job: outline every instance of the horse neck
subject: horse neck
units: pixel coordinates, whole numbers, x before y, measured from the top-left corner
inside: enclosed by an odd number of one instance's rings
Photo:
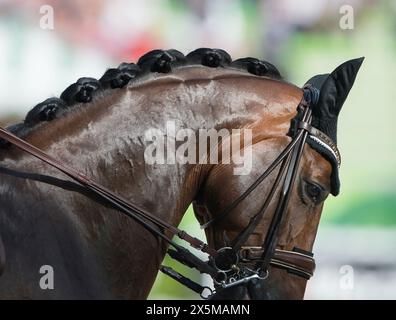
[[[192,129],[195,133],[200,129],[229,129],[249,127],[255,131],[255,139],[261,139],[263,134],[276,134],[276,131],[286,131],[288,120],[301,96],[300,90],[286,83],[250,76],[240,72],[214,69],[186,68],[172,74],[141,82],[120,90],[108,91],[89,105],[76,106],[74,111],[66,116],[44,125],[32,133],[27,140],[107,187],[150,212],[175,225],[179,223],[188,206],[196,195],[211,166],[199,165],[176,164],[150,165],[145,162],[144,152],[149,143],[143,139],[148,130],[158,129],[166,133],[167,122],[173,122],[177,127]],[[29,156],[26,161],[19,162],[23,168],[32,162]],[[271,123],[275,117],[282,120]],[[37,166],[38,160],[32,165]]]
[[[268,91],[268,86],[272,86],[272,95],[278,98],[277,93],[284,88],[282,83],[275,83],[268,80],[253,88],[247,79],[241,78],[239,83],[233,78],[229,79],[230,83],[226,83],[210,79],[198,79],[175,85],[174,79],[164,79],[156,86],[151,83],[124,89],[115,93],[111,92],[90,105],[83,105],[75,108],[80,109],[39,129],[28,138],[32,143],[86,174],[105,186],[165,220],[177,225],[196,194],[210,167],[203,165],[174,164],[150,165],[145,162],[144,152],[149,142],[144,140],[145,135],[149,130],[158,129],[166,135],[169,121],[179,128],[187,128],[196,132],[200,129],[230,129],[248,126],[255,122],[259,123],[258,128],[268,124],[259,121],[271,103],[271,99],[260,93]],[[245,95],[240,95],[240,88],[245,90]],[[288,108],[283,105],[283,112]]]

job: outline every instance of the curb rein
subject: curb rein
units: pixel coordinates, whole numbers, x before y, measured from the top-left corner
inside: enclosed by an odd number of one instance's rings
[[[298,116],[302,113],[302,117],[297,123],[296,131],[289,144],[259,178],[240,196],[236,199],[222,212],[213,219],[205,223],[201,228],[207,228],[226,216],[244,199],[280,164],[278,175],[266,200],[257,214],[253,216],[248,225],[236,238],[232,247],[224,247],[217,250],[210,247],[205,243],[119,196],[72,168],[62,163],[41,150],[0,127],[0,137],[20,149],[39,159],[62,172],[122,213],[136,221],[153,234],[168,243],[170,247],[167,253],[174,259],[189,267],[210,275],[215,283],[215,290],[197,283],[166,266],[161,266],[160,270],[164,273],[200,295],[204,299],[210,298],[216,292],[227,288],[246,283],[254,279],[267,279],[269,265],[286,270],[308,280],[312,276],[315,269],[315,261],[312,253],[296,248],[291,251],[276,249],[280,227],[284,218],[296,176],[305,143],[308,136],[318,139],[333,149],[336,145],[328,143],[331,139],[310,124],[312,119],[312,108],[318,101],[319,93],[317,89],[308,85],[303,88],[303,96],[297,108]],[[257,226],[269,205],[283,176],[284,180],[277,206],[265,239],[262,246],[243,246],[249,236]],[[185,241],[192,247],[209,255],[209,260],[204,261],[184,247],[171,240],[174,235]],[[332,150],[339,154],[337,149]]]

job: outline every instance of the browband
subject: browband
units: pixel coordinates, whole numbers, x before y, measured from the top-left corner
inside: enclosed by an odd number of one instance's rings
[[[300,121],[298,125],[298,128],[305,129],[309,134],[309,138],[320,144],[320,145],[328,150],[332,155],[335,159],[337,163],[337,167],[339,168],[341,164],[341,156],[339,151],[336,145],[332,140],[331,138],[321,131],[313,127],[313,126],[306,122],[302,121]]]

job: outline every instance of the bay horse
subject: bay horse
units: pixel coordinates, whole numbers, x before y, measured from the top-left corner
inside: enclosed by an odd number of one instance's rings
[[[270,63],[252,58],[233,60],[224,50],[200,48],[185,56],[177,50],[154,50],[141,57],[137,63],[122,63],[118,68],[110,69],[99,79],[82,78],[70,86],[57,98],[49,98],[32,109],[23,121],[6,129],[12,133],[82,173],[160,219],[177,227],[191,202],[198,221],[204,226],[209,246],[217,250],[232,247],[237,242],[240,248],[258,249],[272,229],[273,220],[277,213],[277,197],[269,198],[264,214],[257,215],[268,194],[282,194],[282,184],[277,182],[282,166],[268,174],[264,183],[249,188],[293,140],[293,131],[307,132],[300,149],[301,158],[291,173],[296,177],[290,185],[283,217],[276,226],[279,230],[272,243],[277,253],[293,252],[306,259],[312,250],[324,201],[330,192],[336,196],[339,191],[338,165],[340,160],[336,145],[336,131],[338,114],[352,86],[363,58],[346,61],[330,74],[317,75],[308,81],[314,101],[311,109],[307,107],[304,90],[282,79],[277,69]],[[5,268],[0,280],[0,299],[146,299],[168,248],[168,243],[134,220],[127,217],[52,167],[2,140],[0,150],[0,262]],[[197,134],[200,129],[251,129],[252,169],[247,175],[234,175],[234,163],[196,163],[148,164],[143,156],[148,143],[144,138],[146,131],[154,128],[164,131],[168,120]],[[299,277],[292,263],[285,269],[279,260],[269,266],[265,277],[256,276],[251,281],[241,278],[240,284],[228,286],[212,295],[212,299],[303,299],[308,277]],[[54,274],[54,289],[44,289],[40,286],[41,266],[51,266]],[[229,204],[243,195],[240,201],[228,212]],[[311,116],[301,112],[310,109]],[[231,268],[238,268],[233,261]]]

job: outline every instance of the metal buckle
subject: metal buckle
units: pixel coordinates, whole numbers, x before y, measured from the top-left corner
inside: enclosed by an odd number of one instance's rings
[[[254,250],[261,250],[262,248],[263,247],[255,246],[243,246],[245,247],[241,247],[239,253],[239,258],[241,262],[249,262],[253,260],[250,258],[249,257],[249,253],[251,253],[253,249]]]

